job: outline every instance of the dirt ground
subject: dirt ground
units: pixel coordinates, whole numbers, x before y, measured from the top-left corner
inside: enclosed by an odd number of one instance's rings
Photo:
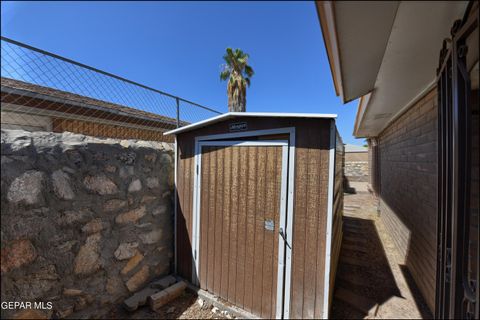
[[[129,312],[119,306],[114,309],[109,313],[108,318],[115,319],[228,319],[224,314],[223,315],[221,310],[215,309],[210,305],[206,304],[202,307],[200,305],[197,300],[198,300],[197,296],[188,292],[184,292],[180,297],[169,303],[157,311],[153,311],[147,306],[142,307],[134,312]]]
[[[340,258],[335,281],[334,296],[331,312],[331,318],[344,319],[392,319],[407,318],[412,319],[433,317],[398,253],[392,240],[386,231],[378,216],[376,202],[373,196],[368,192],[366,183],[352,183],[351,187],[357,192],[353,194],[345,194],[344,201],[343,237]],[[125,311],[120,305],[109,313],[108,318],[125,319],[227,319],[226,314],[206,303],[202,306],[198,302],[197,296],[186,291],[178,298],[156,312],[145,306],[132,313]]]
[[[331,313],[331,318],[416,318],[432,318],[432,315],[397,251],[395,245],[378,217],[376,200],[367,190],[367,183],[350,183],[357,192],[353,194],[345,194],[344,201],[343,237],[342,246],[336,278],[333,303]]]

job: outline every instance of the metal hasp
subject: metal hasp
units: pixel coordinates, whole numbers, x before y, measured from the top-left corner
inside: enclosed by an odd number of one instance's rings
[[[470,1],[463,19],[455,22],[451,30],[452,38],[444,41],[437,72],[438,104],[438,200],[437,246],[437,281],[435,318],[479,319],[479,262],[478,199],[478,177],[472,177],[475,165],[478,174],[478,161],[472,163],[472,159],[478,159],[478,146],[474,146],[472,136],[479,133],[478,121],[472,121],[473,117],[478,117],[478,97],[474,100],[466,63],[468,54],[467,39],[479,26],[478,4],[474,13],[470,12],[474,2]]]
[[[286,246],[291,249],[291,247],[288,242],[287,239],[287,237],[283,229],[284,228],[279,228],[279,233],[285,243]]]

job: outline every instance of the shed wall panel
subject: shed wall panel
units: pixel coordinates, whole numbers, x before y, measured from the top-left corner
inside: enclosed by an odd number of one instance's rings
[[[187,176],[185,170],[193,172],[194,141],[196,136],[230,133],[228,124],[234,122],[247,122],[248,131],[295,127],[296,135],[295,168],[294,219],[293,226],[292,287],[290,301],[290,317],[295,318],[313,317],[318,318],[323,316],[323,306],[325,254],[330,136],[330,119],[257,118],[240,118],[229,120],[191,131],[178,134],[179,168],[178,177]],[[233,236],[232,223],[237,225],[237,238],[244,236],[246,244],[237,243],[237,258],[246,262],[243,266],[240,262],[236,267],[235,280],[228,277],[226,294],[229,298],[233,290],[237,306],[249,311],[256,311],[263,315],[269,312],[252,299],[255,291],[265,287],[265,283],[255,284],[252,278],[247,278],[247,274],[260,274],[269,270],[264,266],[256,268],[253,262],[254,255],[263,253],[269,248],[268,239],[255,238],[255,211],[238,214],[238,220],[234,221],[230,215],[229,237]],[[178,266],[179,274],[191,281],[191,227],[192,213],[191,202],[193,185],[192,174],[180,181],[178,190],[179,202],[177,225],[178,230]],[[259,162],[250,158],[258,155],[239,155],[239,163],[247,163],[247,166],[239,165],[240,176],[244,178],[239,180],[240,195],[238,201],[240,210],[247,210],[257,197],[268,197],[264,189],[262,194],[258,194],[256,184]],[[211,284],[207,277],[206,288],[220,289],[221,285]],[[211,235],[215,231],[209,229],[208,246],[210,251]],[[268,161],[266,157],[262,169],[268,171]],[[254,246],[259,240],[264,241],[262,246]],[[207,261],[207,269],[212,270],[211,262]],[[235,282],[235,289],[230,288],[230,282]],[[263,137],[254,137],[247,140],[263,139]],[[229,205],[234,203],[230,194]],[[231,261],[224,268],[231,268]]]
[[[200,264],[200,286],[223,299],[237,305],[244,302],[244,296],[237,302],[235,294],[229,295],[231,291],[235,293],[236,282],[229,278],[236,278],[236,264],[251,264],[244,275],[245,282],[249,285],[251,305],[243,307],[249,311],[264,318],[271,318],[275,316],[277,271],[278,261],[272,257],[278,256],[278,233],[281,184],[280,178],[282,170],[282,162],[281,147],[203,147],[201,171],[202,183],[201,191],[200,224],[200,239],[208,239],[209,227],[214,226],[213,232],[215,239],[212,244],[214,250],[208,250],[208,240],[200,244],[201,251],[198,253]],[[239,181],[244,178],[238,174],[243,171],[237,165],[241,153],[248,154],[248,162],[240,165],[252,168],[249,175],[251,186],[248,191],[252,196],[253,201],[248,204],[250,210],[239,212],[232,204],[233,195],[239,195],[240,187]],[[236,225],[235,231],[231,232],[233,218],[237,218],[241,214],[245,215],[250,214],[252,232],[244,234],[241,238],[236,237]],[[237,259],[237,239],[241,246],[246,246],[246,237],[252,242],[250,246],[252,255],[248,261]],[[219,193],[217,188],[210,188],[210,184],[215,180],[221,182],[223,193]],[[267,230],[264,225],[266,220],[274,221],[275,230]],[[218,260],[220,268],[207,268],[210,260],[215,264]],[[209,167],[211,158],[215,158],[215,170]],[[205,286],[211,279],[214,283],[213,288],[209,289]],[[222,208],[217,208],[218,198],[223,204]],[[213,211],[215,220],[211,221],[210,217]],[[208,175],[216,178],[208,180]],[[232,159],[236,159],[234,167]],[[233,268],[229,269],[230,264]]]

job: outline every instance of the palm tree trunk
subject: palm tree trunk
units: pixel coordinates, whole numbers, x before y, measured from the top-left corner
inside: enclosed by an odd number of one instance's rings
[[[246,110],[246,88],[242,87],[241,85],[229,83],[227,86],[228,104],[228,108],[229,112],[245,112]]]
[[[232,97],[229,94],[228,96],[228,111],[230,112],[234,112],[234,108],[233,101]]]

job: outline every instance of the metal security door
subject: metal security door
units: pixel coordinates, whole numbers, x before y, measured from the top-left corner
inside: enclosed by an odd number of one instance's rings
[[[439,141],[438,145],[439,161],[438,193],[437,270],[436,305],[435,318],[458,318],[479,319],[479,253],[480,234],[478,230],[479,209],[478,204],[478,143],[479,129],[478,91],[472,91],[467,65],[467,56],[468,52],[467,39],[479,26],[478,7],[475,14],[469,15],[474,2],[470,2],[463,19],[455,22],[451,31],[452,38],[444,41],[437,72],[439,131]]]
[[[282,317],[285,242],[284,238],[286,207],[288,141],[209,141],[200,143],[200,161],[198,170],[196,229],[195,243],[197,259],[195,261],[200,288],[205,290],[257,316],[265,318]]]

